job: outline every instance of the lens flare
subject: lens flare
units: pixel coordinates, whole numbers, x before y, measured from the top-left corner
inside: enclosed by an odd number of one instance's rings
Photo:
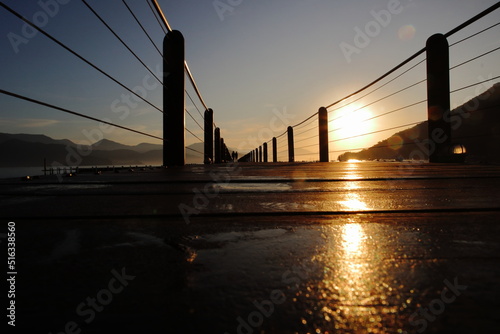
[[[388,140],[389,147],[394,150],[398,150],[399,149],[403,146],[404,142],[404,140],[398,135],[397,135],[390,137]]]
[[[403,26],[399,29],[398,34],[399,39],[403,41],[408,41],[413,39],[416,33],[416,30],[414,26],[412,25],[407,25]]]

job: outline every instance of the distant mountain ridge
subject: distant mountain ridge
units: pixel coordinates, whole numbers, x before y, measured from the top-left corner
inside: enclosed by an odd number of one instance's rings
[[[92,148],[105,151],[119,150],[121,149],[132,150],[141,153],[143,153],[154,150],[162,150],[163,146],[159,144],[142,143],[134,146],[126,145],[115,142],[107,139],[104,139],[92,144]]]
[[[450,122],[452,129],[452,145],[463,145],[466,149],[468,162],[500,162],[500,83],[496,83],[491,88],[460,106],[450,112]],[[399,132],[369,148],[356,152],[348,152],[339,156],[337,160],[344,161],[352,159],[363,160],[390,159],[405,160],[417,158],[428,160],[428,153],[421,143],[428,138],[428,122],[425,121],[413,127]]]
[[[54,139],[44,135],[0,133],[0,167],[37,167],[42,166],[45,159],[49,166],[53,163],[66,166],[125,165],[161,165],[163,158],[163,146],[159,144],[143,143],[133,146],[121,144],[110,140],[104,139],[91,145],[80,145],[66,139]],[[187,149],[186,154],[186,164],[202,163],[202,156]],[[203,153],[203,144],[199,143],[188,146]]]
[[[10,140],[16,140],[33,143],[50,144],[54,144],[69,145],[76,146],[76,144],[66,139],[59,140],[53,139],[47,136],[39,134],[31,135],[33,134],[14,134],[0,133],[0,144]]]

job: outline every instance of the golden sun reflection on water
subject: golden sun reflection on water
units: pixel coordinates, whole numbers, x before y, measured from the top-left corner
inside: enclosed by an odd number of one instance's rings
[[[371,282],[367,275],[370,271],[368,269],[368,264],[364,259],[369,256],[366,245],[366,236],[360,223],[342,225],[340,231],[341,240],[337,254],[335,255],[338,266],[338,277],[342,283],[339,287],[340,299],[346,305],[358,305],[360,300],[365,301],[367,292],[371,287]]]
[[[361,200],[359,194],[353,193],[349,193],[344,200],[337,202],[342,205],[347,209],[351,211],[355,211],[368,210],[369,208],[366,204],[366,203]]]
[[[399,298],[393,294],[395,281],[391,274],[390,263],[383,259],[389,255],[380,246],[386,237],[382,232],[381,226],[367,221],[367,216],[352,215],[341,223],[323,226],[322,230],[325,237],[325,248],[319,248],[316,258],[325,269],[317,288],[322,300],[320,307],[323,319],[329,324],[322,329],[329,332],[346,331],[354,333],[386,333],[388,328],[394,328],[397,317],[399,306],[393,303]],[[364,211],[370,208],[360,190],[363,186],[362,181],[356,181],[361,164],[355,163],[348,163],[345,176],[347,180],[343,188],[344,196],[336,201],[348,211]]]
[[[369,209],[368,205],[363,201],[358,191],[362,186],[360,181],[352,181],[361,178],[358,173],[358,169],[360,165],[357,163],[348,163],[347,165],[345,178],[351,181],[346,181],[343,189],[347,191],[344,198],[337,202],[350,211],[360,211]]]
[[[354,255],[361,255],[363,252],[363,241],[366,237],[363,231],[361,224],[349,224],[342,226],[342,247],[344,252],[347,257]]]
[[[392,280],[388,276],[382,256],[378,255],[377,243],[372,237],[373,233],[371,224],[359,223],[353,218],[350,223],[325,227],[324,233],[329,236],[325,253],[320,256],[328,270],[325,271],[319,287],[325,302],[321,309],[324,319],[329,320],[336,330],[350,330],[358,333],[384,333],[384,327],[383,322],[395,315],[398,307],[390,304],[387,298],[391,290],[390,284],[386,283]]]

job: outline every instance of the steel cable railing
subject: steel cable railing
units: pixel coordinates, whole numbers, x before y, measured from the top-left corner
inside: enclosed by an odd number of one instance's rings
[[[277,157],[278,162],[288,161],[288,145],[286,135],[285,137],[286,132],[275,138],[277,138]]]
[[[187,90],[184,91],[193,105],[185,107],[185,111],[188,116],[186,120],[186,124],[185,131],[190,135],[187,139],[185,148],[189,151],[188,153],[195,153],[196,157],[191,157],[192,154],[188,154],[187,163],[202,163],[205,159],[205,153],[203,153],[198,149],[194,148],[198,144],[204,145],[204,138],[203,140],[205,130],[202,125],[205,121],[205,120],[198,107],[194,101],[189,94]],[[194,116],[200,114],[201,120],[201,124]],[[191,108],[198,111],[198,114],[195,112],[193,113],[188,110]]]
[[[469,63],[479,59],[483,57],[499,50],[500,50],[500,47],[497,47],[492,50],[482,53],[482,54],[465,61],[454,66],[449,69],[452,70],[453,70],[462,66]]]
[[[132,132],[146,136],[156,139],[163,140],[163,138],[156,136],[137,130],[127,127],[113,123],[103,119],[100,119],[90,116],[51,104],[24,96],[15,93],[0,89],[0,93],[3,94],[26,101],[30,102],[50,108],[57,110],[80,117],[116,127]]]
[[[156,76],[138,56],[108,24],[104,20],[87,2],[86,0],[82,0],[87,7],[105,26],[120,42],[124,46],[153,76],[159,83],[163,85],[162,81]],[[161,55],[156,45],[143,26],[140,21],[128,5],[125,0],[122,1],[130,13],[141,28],[148,38],[158,51]],[[186,63],[186,73],[191,84],[198,96],[201,103],[206,107],[205,103],[199,92],[195,82]],[[197,105],[187,90],[184,90],[187,96],[193,105],[196,109],[202,120],[204,121],[204,117],[201,112]],[[185,110],[188,115],[194,122],[203,133],[204,130],[200,124],[193,116],[187,108]],[[203,143],[200,137],[186,127],[185,130],[190,134]],[[192,148],[188,146],[185,148],[192,150]]]
[[[382,81],[395,73],[427,51],[426,46],[375,80],[358,90],[330,104],[326,108],[329,115],[336,111],[340,111],[364,99],[406,75],[428,60],[425,57],[383,84]],[[319,131],[318,125],[314,124],[319,116],[317,112],[291,127],[295,130],[294,141],[295,150],[302,150],[319,146],[310,142],[321,136],[312,132]],[[328,120],[328,124],[334,124],[339,120],[369,107],[372,109],[383,101],[388,105],[387,100],[392,99],[404,93],[407,95],[416,88],[422,94],[425,90],[419,88],[428,79],[421,79],[375,99],[360,106],[356,106],[348,111]],[[399,107],[392,108],[387,111],[385,107],[381,108],[381,112],[375,113],[358,121],[359,124],[366,123],[402,111],[420,110],[419,115],[424,115],[426,109],[419,106],[428,101],[425,97],[412,103]],[[425,123],[425,118],[417,121],[388,127],[378,130],[372,130],[357,134],[328,139],[329,144],[337,143],[381,133]],[[500,7],[499,2],[445,34],[447,38],[455,34]],[[454,70],[474,61],[493,54],[498,51],[500,47],[496,47],[480,54],[451,67],[450,70]],[[451,90],[451,94],[498,79],[500,76],[492,76],[491,78]],[[454,46],[492,29],[500,25],[498,22],[484,29],[458,41],[449,46]],[[288,150],[282,149],[284,140],[280,140],[279,151],[280,161]],[[339,149],[330,147],[329,153],[342,152],[349,150],[349,148]],[[333,135],[343,127],[336,127],[328,131],[328,135]],[[375,88],[359,97],[355,97],[361,93],[371,87]],[[295,152],[294,156],[299,157],[308,154],[303,152]],[[278,137],[284,136],[286,132]],[[413,92],[411,96],[416,96]],[[412,116],[406,118],[416,118]],[[378,87],[374,86],[380,83]]]
[[[356,112],[364,109],[375,104],[383,101],[390,97],[392,97],[409,89],[419,85],[427,81],[427,79],[424,79],[417,82],[395,92],[390,94],[371,102],[364,105],[363,106],[353,110],[350,112]],[[331,121],[333,122],[345,116],[346,115],[341,115]],[[397,110],[402,110],[400,109],[399,109]]]
[[[498,22],[480,31],[466,37],[451,44],[450,43],[450,47],[452,47],[461,43],[465,41],[481,34],[487,31],[500,25],[500,22]]]
[[[318,152],[318,140],[319,136],[318,129],[317,118],[312,120],[316,122],[311,122],[306,125],[305,123],[302,128],[298,127],[294,127],[294,151],[295,161],[304,161],[317,160]],[[302,131],[297,131],[299,129]]]
[[[170,33],[173,31],[165,15],[159,5],[157,0],[151,0],[152,4],[150,8],[155,16],[162,29],[166,30],[166,34]],[[191,71],[187,61],[184,60],[184,71],[199,101],[206,111],[210,110],[209,109],[203,98],[203,97]],[[221,138],[221,143],[222,145],[220,153],[215,152],[215,159],[217,163],[217,156],[219,153],[223,160],[227,160],[225,157],[228,151],[225,141],[224,143]],[[204,124],[206,123],[204,117],[191,96],[186,89],[185,92],[191,102],[198,112],[202,119]],[[200,124],[186,108],[186,111],[190,117],[195,123],[202,131],[207,131]],[[217,127],[216,123],[212,120],[212,130]],[[209,160],[205,153],[204,161],[209,161]],[[190,130],[190,134],[193,134],[194,132]],[[218,147],[218,144],[213,146]],[[163,22],[163,25],[160,23]],[[198,139],[200,138],[196,136]]]
[[[368,108],[375,109],[374,106],[384,101],[389,105],[388,99],[393,99],[403,93],[408,94],[428,80],[422,79],[390,93],[375,97],[368,102],[350,109],[348,107],[360,102],[392,84],[424,63],[427,59],[417,60],[427,49],[423,48],[369,84],[339,100],[327,105],[327,115],[333,115],[327,122],[335,127],[327,131],[328,135],[336,136],[343,128],[335,126],[336,122],[346,117],[350,114],[357,113]],[[303,157],[309,155],[317,155],[318,151],[311,148],[318,147],[317,140],[320,136],[317,121],[320,113],[317,112],[291,127],[294,131],[295,157]],[[184,62],[184,72],[198,100],[196,102],[186,88],[185,93],[192,105],[184,109],[189,117],[185,129],[192,138],[205,143],[199,134],[198,130],[205,131],[202,125],[206,121],[197,103],[201,104],[206,111],[208,108],[195,81],[187,62]],[[3,3],[0,4],[3,8],[44,35],[49,39],[87,64],[153,108],[163,113],[161,109],[83,56]],[[0,93],[16,98],[92,120],[100,122],[143,135],[162,140],[162,138],[155,136],[123,126],[39,100],[0,89]],[[425,120],[394,126],[390,125],[393,120],[385,122],[385,128],[381,130],[372,130],[354,135],[329,138],[327,142],[331,144],[381,133],[422,123]],[[384,107],[367,117],[356,121],[360,124],[364,124],[388,115],[392,115],[397,112],[414,110],[428,99],[414,99],[418,101],[401,107],[391,108],[388,112]],[[86,1],[82,0],[87,7],[118,40],[141,64],[144,68],[150,72],[159,83],[163,85],[162,80],[155,75],[146,64],[97,12]],[[161,10],[156,0],[152,0],[153,6],[148,2],[149,7],[163,30],[169,32],[173,31]],[[443,35],[449,37],[500,7],[500,2]],[[450,71],[458,69],[479,59],[495,54],[500,48],[495,47],[450,67]],[[278,160],[287,161],[283,157],[288,151],[288,144],[287,131],[274,138],[278,140]],[[473,84],[467,84],[451,90],[450,94],[454,94],[500,78],[497,74],[490,78]],[[500,24],[496,23],[449,45],[453,47],[491,30]],[[162,55],[153,40],[125,0],[121,0],[156,49]],[[330,147],[329,153],[339,152],[337,147]],[[334,116],[333,112],[340,112],[344,110],[349,112]],[[189,151],[204,154],[197,150],[186,146]],[[402,70],[407,64],[411,66],[397,75],[397,71]],[[373,87],[374,89],[361,96],[357,96]],[[203,122],[198,121],[195,109]],[[396,76],[385,82],[384,80],[392,75]],[[311,149],[311,153],[303,151]],[[156,14],[152,6],[156,7]],[[425,107],[418,110],[425,111]],[[350,148],[346,148],[340,151],[345,151]],[[412,61],[418,61],[412,65]],[[269,153],[273,152],[270,147]]]
[[[48,33],[43,29],[39,27],[29,20],[24,17],[20,14],[6,5],[2,2],[0,2],[0,6],[1,6],[12,14],[38,31],[57,44],[81,60],[99,72],[104,75],[117,84],[141,100],[145,102],[157,110],[163,113],[161,109],[153,104],[137,93],[109,74],[87,59]]]
[[[450,91],[450,94],[453,94],[466,89],[475,87],[485,83],[490,82],[497,79],[500,79],[500,75],[498,76],[496,76],[489,79],[484,80],[480,82],[477,82],[473,84],[467,85],[457,89]]]
[[[148,5],[150,9],[153,14],[153,15],[160,26],[162,30],[165,35],[167,34],[167,30],[165,29],[161,23],[161,22],[160,18],[159,18],[157,13],[153,7],[153,6],[150,2],[146,0],[146,2]],[[126,0],[122,0],[124,1]]]
[[[353,100],[346,104],[331,110],[329,110],[329,113],[343,108],[354,103],[359,101],[364,98],[374,93],[382,88],[387,86],[388,85],[411,71],[418,66],[422,64],[426,61],[426,57],[406,70],[387,82],[375,89],[360,97]]]
[[[342,141],[350,139],[359,138],[361,137],[370,135],[389,131],[394,130],[405,127],[421,124],[424,121],[420,121],[418,122],[414,122],[394,127],[384,129],[370,132],[352,136],[338,139],[329,141],[330,143]]]
[[[163,113],[163,109],[155,105],[146,98],[148,94],[143,94],[137,90],[128,87],[118,79],[72,48],[20,14],[2,2],[0,2],[0,6],[8,12],[22,21],[77,58],[105,76],[131,94],[136,101],[142,100],[150,106]],[[116,127],[128,131],[164,141],[163,138],[116,123],[108,120],[95,117],[56,105],[58,103],[50,103],[5,90],[1,90],[0,93],[15,98],[64,112],[76,116]],[[190,94],[187,87],[184,92],[201,119],[201,123],[191,111],[189,106],[185,109],[188,119],[185,130],[187,134],[198,142],[204,144],[202,133],[206,130],[201,125],[205,123],[205,119],[192,94]],[[163,85],[162,81],[148,66],[133,49],[91,5],[87,1],[82,0],[83,3],[90,12],[116,39],[153,77],[159,84]],[[184,64],[184,68],[186,76],[198,98],[198,102],[200,103],[208,110],[207,106],[202,96],[190,69],[186,61]],[[162,56],[161,52],[152,38],[132,9],[125,0],[122,0],[123,4],[157,51]],[[201,150],[190,147],[186,147],[187,150],[195,153],[204,155]],[[167,31],[172,31],[163,14],[161,16],[167,27]],[[156,19],[160,22],[151,5],[149,5],[150,10],[152,11]],[[213,121],[212,134],[216,125]],[[224,145],[223,150],[227,151],[227,147]],[[191,123],[196,129],[190,128]],[[128,115],[129,111],[125,114]]]
[[[158,47],[151,37],[132,10],[126,2],[125,0],[122,0],[123,3],[136,22],[140,27],[143,32],[144,32],[148,39],[157,51],[162,58],[163,58],[163,54]],[[165,34],[167,33],[161,24],[153,9],[151,5],[148,1],[146,1],[158,22],[164,33]]]
[[[392,148],[395,144],[380,144],[386,140],[372,146],[358,147],[349,149],[352,151],[360,151],[369,149],[373,149]],[[455,136],[454,139],[459,140],[469,138],[476,138],[494,136],[500,136],[500,133],[485,133],[481,134]],[[418,125],[422,125],[426,123],[425,121],[423,122],[419,122],[402,125],[401,127],[385,129],[383,130],[379,130],[379,132],[395,130],[395,129],[409,126]],[[486,108],[478,108],[473,111],[482,111],[496,108],[500,108],[500,104],[495,104],[497,105],[490,106]],[[396,144],[398,146],[407,146],[416,145],[419,143],[413,142],[404,142]],[[338,153],[345,152],[345,150],[334,150],[329,153]],[[402,133],[401,132],[394,134],[396,136]],[[362,134],[365,135],[370,135],[368,134]]]
[[[82,0],[82,1],[86,6],[108,30],[112,33],[129,52],[140,62],[143,66],[157,81],[158,82],[163,85],[162,81],[155,74],[143,61],[125,42],[105,21],[93,8],[94,7],[90,6],[86,0]]]

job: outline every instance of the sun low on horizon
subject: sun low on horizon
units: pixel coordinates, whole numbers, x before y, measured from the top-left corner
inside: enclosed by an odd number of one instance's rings
[[[317,112],[320,107],[347,96],[375,79],[395,65],[423,47],[431,35],[449,31],[493,4],[493,0],[459,3],[443,0],[430,3],[410,1],[326,1],[278,0],[271,2],[227,1],[201,3],[158,0],[174,30],[181,31],[185,40],[185,58],[194,77],[202,99],[185,77],[185,145],[203,143],[204,112],[207,108],[214,109],[214,122],[228,146],[249,152]],[[162,44],[166,31],[145,2],[107,1],[70,2],[60,1],[55,14],[40,3],[5,0],[3,4],[18,13],[18,18],[2,6],[0,28],[3,70],[0,87],[18,96],[0,95],[0,132],[42,134],[57,139],[67,139],[80,144],[90,144],[103,138],[128,145],[136,145],[143,142],[163,144]],[[390,132],[374,133],[426,120],[426,112],[425,99],[425,53],[393,75],[399,79],[389,84],[390,77],[379,83],[387,86],[373,90],[374,94],[338,109],[329,108],[329,138],[331,161],[339,152],[367,148],[390,136]],[[449,39],[451,65],[468,63],[452,73],[452,90],[497,76],[494,50],[498,27],[490,29],[496,18],[490,15]],[[305,133],[296,138],[299,159],[316,160],[318,155],[316,123],[298,130]],[[108,133],[95,134],[102,126],[96,120],[108,120],[112,123],[151,135],[147,136],[116,127]],[[19,17],[39,21],[50,38],[41,32],[31,33]],[[416,83],[420,83],[385,102],[374,102]],[[453,104],[462,102],[461,95],[474,97],[470,89],[452,96]],[[94,120],[84,120],[75,115],[64,114],[61,109],[88,116]],[[289,117],[275,116],[273,108],[287,110]],[[20,96],[60,108],[36,105]],[[382,119],[374,119],[380,114],[392,114]],[[281,144],[282,158],[286,159],[286,152]],[[470,34],[479,34],[468,40]]]
[[[329,123],[330,139],[332,141],[339,146],[344,146],[343,140],[347,141],[349,146],[354,148],[365,147],[371,140],[364,135],[376,128],[375,123],[368,120],[373,116],[373,112],[368,108],[363,108],[362,105],[354,103],[355,104],[350,104],[334,112],[330,117]]]

